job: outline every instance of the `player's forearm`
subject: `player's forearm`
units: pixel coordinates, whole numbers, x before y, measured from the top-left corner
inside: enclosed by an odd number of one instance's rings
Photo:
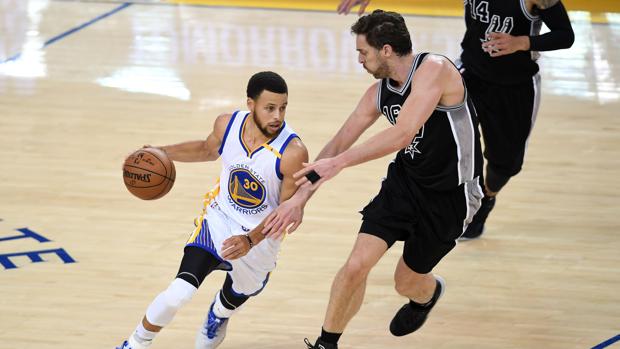
[[[559,2],[552,7],[541,10],[540,15],[543,21],[549,28],[550,32],[537,36],[530,37],[530,43],[529,48],[533,51],[548,51],[562,49],[571,47],[574,42],[574,33],[566,10],[561,2]]]
[[[211,152],[208,151],[205,146],[205,141],[197,140],[199,141],[191,141],[170,145],[163,146],[159,148],[166,152],[170,159],[174,161],[185,162],[194,162],[207,161],[211,159]]]
[[[410,143],[412,138],[408,132],[398,127],[391,127],[375,135],[363,143],[353,147],[337,156],[337,162],[341,164],[343,168],[350,167],[376,159],[395,152],[404,148]]]
[[[263,221],[254,229],[248,234],[254,246],[258,245],[261,241],[265,239],[265,237],[262,233],[262,231],[264,227],[264,221]]]
[[[337,134],[332,140],[328,142],[318,155],[315,160],[321,160],[319,159],[334,157],[340,154],[351,146],[346,144],[339,139]]]

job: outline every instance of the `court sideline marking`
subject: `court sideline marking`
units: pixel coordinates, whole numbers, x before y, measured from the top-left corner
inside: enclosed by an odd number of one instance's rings
[[[78,26],[68,30],[60,34],[53,37],[45,42],[39,49],[43,49],[56,42],[89,26],[118,12],[132,5],[134,3],[126,2],[121,5],[86,22]],[[0,62],[2,64],[13,61],[18,60],[21,56],[23,52],[20,52]]]
[[[620,341],[620,334],[619,334],[593,347],[590,349],[602,349],[608,347],[614,343]]]

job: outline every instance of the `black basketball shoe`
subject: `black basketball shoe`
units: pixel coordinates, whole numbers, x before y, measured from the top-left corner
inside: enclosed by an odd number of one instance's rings
[[[390,324],[390,332],[395,336],[403,336],[411,333],[419,329],[423,325],[426,320],[428,315],[439,299],[442,295],[445,289],[445,281],[440,277],[435,275],[436,283],[436,287],[433,295],[429,303],[422,305],[415,303],[411,301],[403,306],[395,315]]]
[[[468,226],[465,231],[459,239],[460,240],[466,240],[475,239],[480,237],[484,231],[484,226],[487,218],[489,214],[493,208],[496,200],[495,196],[491,197],[485,195],[481,201],[481,206],[477,212],[474,216],[471,223]]]
[[[316,341],[314,345],[306,338],[305,337],[304,341],[307,346],[307,349],[336,349],[338,348],[337,344],[334,344],[323,342],[319,336]]]

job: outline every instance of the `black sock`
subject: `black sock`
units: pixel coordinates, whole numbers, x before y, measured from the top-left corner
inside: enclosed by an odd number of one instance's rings
[[[321,335],[320,337],[322,341],[331,344],[337,344],[340,337],[341,337],[342,333],[332,333],[325,331],[322,327]]]

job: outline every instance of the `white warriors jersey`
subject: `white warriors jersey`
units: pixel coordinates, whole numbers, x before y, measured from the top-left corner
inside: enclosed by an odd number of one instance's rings
[[[278,135],[251,152],[244,142],[242,136],[250,115],[249,111],[236,111],[232,116],[227,128],[219,150],[222,161],[222,169],[219,180],[220,188],[215,200],[223,213],[249,231],[255,227],[279,205],[281,185],[283,177],[280,171],[281,155],[292,139],[297,137],[293,130],[284,123]]]

